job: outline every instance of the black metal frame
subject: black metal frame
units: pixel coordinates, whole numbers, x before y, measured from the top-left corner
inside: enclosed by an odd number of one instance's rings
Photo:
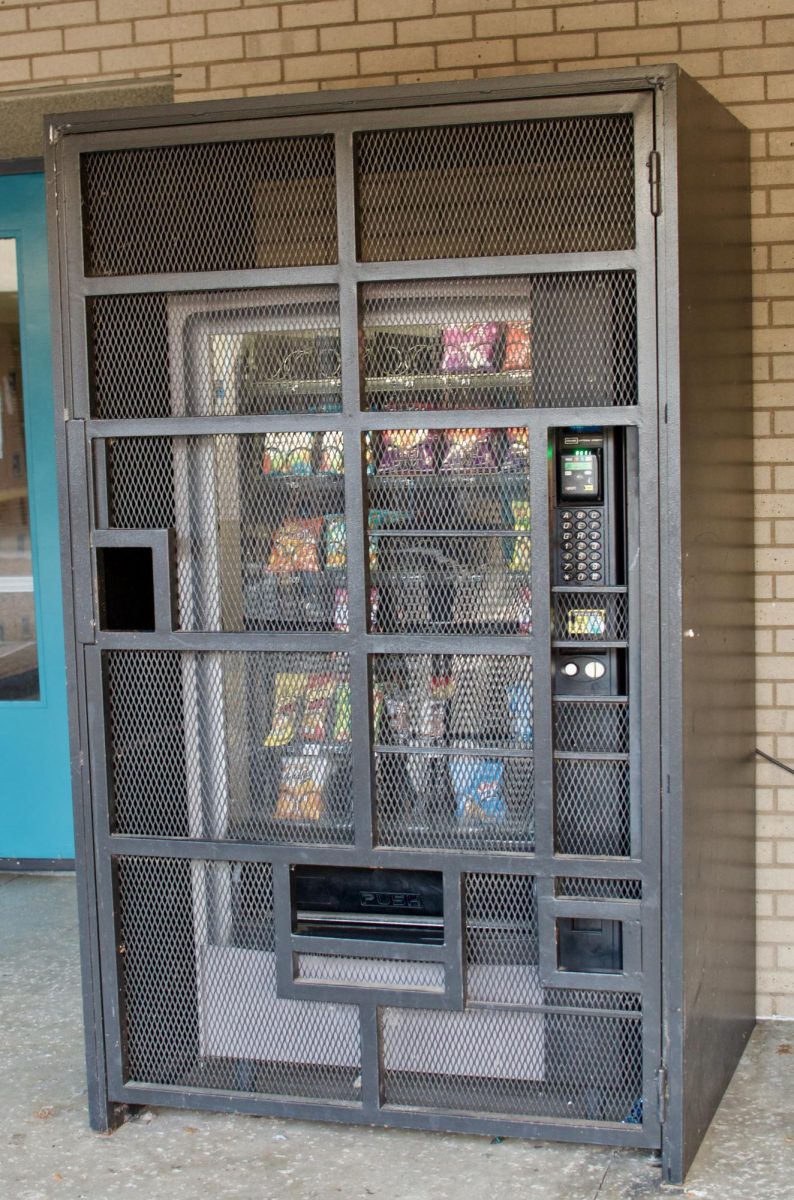
[[[56,342],[56,397],[67,421],[58,438],[65,596],[83,969],[92,1125],[108,1129],[120,1104],[150,1103],[461,1131],[494,1132],[631,1146],[666,1146],[669,1178],[683,1177],[682,1132],[663,1132],[665,1074],[661,1039],[677,1029],[681,979],[676,948],[665,942],[665,999],[662,995],[662,896],[670,914],[681,906],[662,874],[659,753],[663,735],[674,740],[666,679],[675,674],[676,646],[660,646],[659,577],[659,496],[665,512],[674,464],[661,453],[657,308],[665,300],[664,280],[656,281],[658,227],[646,178],[651,154],[663,147],[666,174],[665,207],[672,206],[677,146],[669,115],[680,77],[677,68],[614,71],[284,98],[62,116],[51,119],[48,170]],[[91,547],[135,542],[128,532],[102,530],[101,449],[106,439],[294,430],[294,416],[246,416],[103,420],[91,416],[85,301],[89,296],[335,283],[340,299],[343,412],[309,419],[312,430],[342,429],[346,463],[358,463],[364,430],[525,425],[531,433],[530,487],[535,509],[548,494],[547,431],[572,422],[634,429],[637,465],[629,472],[630,562],[631,793],[634,800],[631,858],[595,861],[553,853],[550,625],[545,604],[536,605],[531,636],[471,638],[367,633],[367,549],[363,537],[347,540],[350,634],[210,633],[174,631],[168,617],[167,549],[157,543],[157,631],[145,635],[99,631]],[[270,862],[283,891],[290,862],[441,868],[456,939],[442,954],[447,982],[442,1004],[459,1007],[462,985],[461,875],[470,870],[535,876],[543,939],[556,915],[579,913],[623,920],[629,929],[629,972],[624,976],[593,976],[582,986],[643,992],[643,1124],[491,1117],[383,1105],[378,1076],[378,1003],[428,1005],[427,996],[342,990],[361,1007],[362,1104],[296,1101],[129,1083],[123,1075],[113,858],[118,855],[213,861]],[[112,833],[108,811],[102,654],[113,649],[260,650],[343,650],[351,657],[355,842],[352,846],[258,845],[252,842],[122,836]],[[356,130],[404,126],[408,109],[412,127],[514,117],[634,112],[636,249],[629,251],[390,263],[356,261],[353,136]],[[362,409],[358,363],[359,285],[371,281],[544,274],[621,268],[637,272],[639,402],[636,407],[379,413]],[[84,277],[80,229],[79,154],[89,151],[331,130],[336,138],[339,264],[332,266],[100,278]],[[534,668],[535,850],[533,854],[383,848],[372,844],[373,792],[368,677],[372,653],[455,652],[531,654]],[[640,880],[643,901],[580,901],[555,897],[555,876]],[[307,945],[282,927],[277,960],[282,994],[340,1000],[340,985],[300,984],[293,977],[292,954]],[[344,477],[348,528],[364,529],[364,474],[348,468]],[[533,521],[533,585],[539,595],[548,593],[549,531]],[[676,343],[668,322],[661,330],[663,368],[672,373]],[[680,815],[664,828],[671,849],[680,845]],[[662,559],[672,584],[676,577],[674,551]],[[550,980],[564,986],[553,965],[541,959]],[[670,254],[676,237],[674,219],[664,237]]]

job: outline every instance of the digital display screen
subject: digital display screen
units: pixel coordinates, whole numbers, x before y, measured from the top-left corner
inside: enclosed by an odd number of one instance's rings
[[[599,461],[598,455],[588,450],[578,450],[578,451],[562,453],[560,457],[560,478],[561,496],[566,497],[575,497],[597,499],[600,494]]]

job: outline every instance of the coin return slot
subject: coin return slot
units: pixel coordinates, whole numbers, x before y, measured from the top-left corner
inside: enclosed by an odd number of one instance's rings
[[[623,949],[622,922],[617,920],[581,917],[559,917],[556,924],[558,970],[585,973],[620,973],[623,969]]]

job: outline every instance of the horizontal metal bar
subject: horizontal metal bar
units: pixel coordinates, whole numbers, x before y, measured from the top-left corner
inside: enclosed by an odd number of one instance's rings
[[[315,651],[329,653],[346,651],[350,642],[350,635],[343,633],[292,632],[286,633],[265,631],[255,632],[187,632],[178,631],[170,633],[98,633],[96,641],[102,650],[172,650],[194,652],[304,652]]]
[[[657,1147],[658,1139],[650,1138],[643,1126],[618,1123],[576,1121],[563,1118],[533,1119],[502,1114],[484,1116],[402,1106],[374,1108],[355,1103],[287,1099],[282,1100],[245,1093],[137,1083],[127,1083],[113,1092],[112,1100],[132,1104],[277,1116],[360,1125],[381,1124],[394,1127],[500,1136],[506,1133],[516,1137],[635,1147]]]
[[[630,755],[627,753],[563,751],[558,751],[554,750],[554,758],[558,760],[583,761],[607,761],[626,762],[630,761]]]
[[[365,634],[365,642],[370,653],[377,654],[394,653],[404,655],[412,654],[481,655],[521,655],[530,657],[530,635],[467,635],[462,633],[453,635],[445,634]]]
[[[373,748],[373,753],[405,756],[424,755],[435,757],[454,757],[458,756],[471,757],[498,758],[502,759],[511,758],[532,761],[532,749],[508,748],[481,746],[448,746],[443,744],[433,745],[400,745],[376,744]]]
[[[307,863],[313,865],[378,867],[435,870],[448,866],[466,872],[496,871],[507,874],[524,874],[547,877],[559,875],[587,878],[634,879],[655,884],[657,879],[654,867],[638,859],[551,855],[493,850],[387,847],[363,848],[350,845],[268,843],[230,840],[226,842],[194,839],[164,838],[114,834],[104,840],[103,850],[112,855],[147,856],[216,861]]]
[[[72,280],[72,293],[88,297],[151,293],[179,293],[217,291],[239,291],[249,289],[337,284],[339,280],[339,265],[319,266],[303,267],[263,268],[244,270],[232,270],[87,277]]]
[[[430,962],[442,964],[448,960],[449,949],[443,945],[435,945],[393,941],[380,941],[375,938],[363,939],[333,938],[307,934],[301,935],[293,934],[290,941],[290,946],[293,953],[306,953],[367,959],[378,958],[415,962]]]
[[[637,252],[632,250],[518,255],[494,257],[465,257],[422,260],[357,263],[352,269],[359,282],[442,280],[448,279],[562,274],[637,270],[639,263]]]

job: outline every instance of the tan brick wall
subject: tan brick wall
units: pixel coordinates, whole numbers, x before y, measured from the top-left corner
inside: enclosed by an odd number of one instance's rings
[[[205,99],[354,86],[678,61],[753,130],[755,405],[757,410],[759,745],[773,754],[794,762],[794,72],[794,0],[556,0],[282,0],[77,0],[20,4],[4,0],[0,12],[0,87],[174,73],[177,100]],[[760,1014],[794,1016],[794,784],[776,767],[763,765],[758,774]]]

